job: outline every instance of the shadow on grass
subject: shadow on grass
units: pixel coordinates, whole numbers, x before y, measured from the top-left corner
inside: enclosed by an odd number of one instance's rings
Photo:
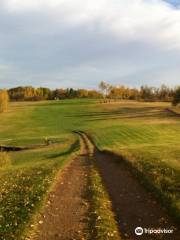
[[[48,156],[49,159],[51,159],[59,157],[68,155],[75,151],[75,150],[79,148],[79,140],[78,139],[68,148],[70,149],[66,149],[68,150],[62,152],[54,153]]]
[[[164,239],[179,239],[180,233],[177,227],[179,220],[179,215],[176,209],[172,206],[171,200],[167,198],[163,192],[153,183],[149,177],[136,166],[123,156],[107,150],[102,151],[96,146],[93,138],[79,130],[79,134],[84,141],[89,141],[94,149],[93,151],[92,158],[95,162],[101,176],[104,185],[109,195],[114,213],[123,239],[138,239],[138,236],[135,237],[134,230],[139,222],[143,228],[149,226],[154,227],[168,228],[170,226],[175,229],[173,235]],[[162,239],[155,236],[150,236],[150,238],[144,235],[143,239]]]
[[[23,146],[8,146],[0,145],[0,152],[9,152],[29,150],[37,149],[51,146],[54,144],[64,143],[66,141],[65,137],[64,139],[55,140],[57,139],[51,139],[51,138],[47,140],[50,142],[46,143],[38,144]]]
[[[93,112],[85,114],[80,114],[68,115],[65,117],[77,117],[86,118],[86,121],[109,120],[118,119],[126,119],[147,118],[151,119],[156,118],[160,119],[169,118],[176,118],[180,116],[176,115],[172,112],[167,109],[155,107],[145,107],[143,108],[122,108],[118,110],[113,111],[109,111]]]

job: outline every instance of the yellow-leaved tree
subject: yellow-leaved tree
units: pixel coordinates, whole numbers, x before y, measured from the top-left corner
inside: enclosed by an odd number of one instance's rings
[[[3,89],[0,89],[0,112],[4,112],[7,111],[8,107],[9,100],[9,96],[7,90]]]

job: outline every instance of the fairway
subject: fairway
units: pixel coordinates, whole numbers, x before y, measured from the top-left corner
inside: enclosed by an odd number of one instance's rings
[[[0,153],[2,163],[0,167],[0,239],[3,240],[25,239],[31,232],[35,231],[34,227],[38,213],[46,206],[47,198],[57,180],[58,174],[79,154],[82,143],[73,131],[82,131],[86,133],[100,151],[113,152],[116,157],[123,160],[131,173],[146,191],[150,191],[161,207],[165,207],[170,218],[177,223],[180,218],[180,197],[179,193],[180,161],[180,119],[178,115],[166,110],[170,107],[170,103],[164,103],[158,102],[154,103],[130,101],[113,101],[109,103],[102,103],[98,100],[78,99],[72,100],[49,101],[35,102],[15,102],[11,103],[8,112],[1,114],[0,123],[0,145],[7,146],[12,146],[29,147],[29,150],[14,152]],[[111,224],[113,231],[117,232],[116,216],[113,215],[113,205],[108,205],[111,217]],[[97,169],[98,178],[92,169],[91,181],[99,181],[101,182],[98,167],[90,164],[90,168]],[[106,198],[103,202],[110,201],[112,194],[109,195],[108,187],[105,187],[105,192]],[[111,233],[113,235],[107,239],[120,239],[116,234]],[[98,232],[93,239],[106,239],[98,236]],[[104,187],[104,180],[100,183],[102,190]],[[126,229],[122,231],[123,238],[126,234]],[[91,189],[91,196],[97,192]],[[109,223],[105,222],[102,228]],[[51,143],[46,143],[48,138]],[[106,219],[101,211],[102,217]],[[97,211],[96,206],[92,205]]]
[[[180,75],[180,0],[98,0],[0,0],[0,240],[180,240]]]

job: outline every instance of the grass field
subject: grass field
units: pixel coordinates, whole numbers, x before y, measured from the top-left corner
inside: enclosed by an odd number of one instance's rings
[[[93,137],[96,143],[100,149],[106,149],[121,155],[130,162],[133,167],[143,174],[140,174],[141,179],[147,187],[154,191],[157,196],[164,205],[169,208],[170,213],[179,221],[180,213],[180,197],[179,193],[180,171],[180,145],[179,141],[180,137],[180,124],[179,117],[167,111],[168,104],[164,103],[146,103],[120,102],[122,103],[110,104],[105,104],[96,110],[93,114],[90,121],[94,123],[94,129],[89,130],[89,134]]]
[[[57,171],[63,167],[72,158],[74,153],[79,150],[79,142],[74,136],[67,134],[60,134],[51,139],[55,142],[51,145],[47,146],[44,145],[37,149],[18,152],[4,153],[0,153],[0,231],[0,239],[20,239],[26,231],[34,214],[38,211],[39,207],[42,207],[42,203],[46,194],[51,186]],[[44,144],[44,137],[38,135],[38,130],[36,135],[34,130],[30,131],[31,127],[30,122],[32,110],[33,108],[25,106],[24,103],[22,108],[12,106],[11,111],[2,117],[2,123],[11,126],[7,131],[12,131],[13,138],[9,141],[6,137],[6,131],[0,136],[4,138],[1,143],[5,145],[11,144],[15,145]],[[18,131],[14,130],[14,126]]]
[[[180,196],[178,195],[180,163],[180,118],[165,109],[170,106],[168,103],[148,103],[125,101],[127,102],[115,102],[107,104],[101,104],[95,100],[66,100],[64,101],[58,101],[31,103],[11,103],[9,111],[0,115],[0,145],[30,146],[37,144],[44,144],[46,138],[52,139],[54,144],[37,149],[26,151],[9,153],[0,155],[1,166],[0,167],[0,231],[2,235],[1,239],[16,239],[25,229],[26,224],[30,221],[31,217],[37,210],[42,200],[49,188],[55,174],[71,157],[73,153],[79,149],[77,139],[71,132],[75,130],[82,130],[87,132],[94,140],[99,148],[113,151],[124,156],[136,168],[142,173],[146,180],[154,189],[164,203],[167,204],[174,216],[178,217],[180,210]]]

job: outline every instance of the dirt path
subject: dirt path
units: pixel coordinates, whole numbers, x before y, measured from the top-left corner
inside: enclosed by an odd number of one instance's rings
[[[163,239],[176,240],[180,239],[180,233],[175,229],[173,234],[164,234],[160,236],[159,234],[144,234],[140,236],[136,236],[134,232],[136,227],[148,228],[159,229],[157,228],[166,229],[174,229],[175,227],[173,222],[162,207],[157,203],[152,195],[146,191],[129,170],[123,161],[120,161],[116,156],[98,151],[98,150],[89,139],[89,143],[91,144],[91,148],[94,148],[94,157],[95,159],[105,185],[109,193],[117,219],[120,231],[123,239],[129,239],[133,240],[138,239]],[[84,138],[88,139],[88,137],[83,134]]]
[[[87,217],[88,215],[88,202],[85,195],[86,195],[87,184],[89,165],[88,161],[90,153],[96,161],[104,183],[109,194],[121,234],[123,239],[133,240],[140,239],[153,240],[151,239],[180,240],[180,233],[175,230],[173,234],[154,235],[144,234],[140,236],[135,235],[134,231],[136,227],[160,229],[175,229],[175,225],[166,212],[155,200],[153,196],[147,192],[132,174],[127,167],[125,163],[113,155],[105,153],[99,151],[85,134],[79,132],[81,139],[82,147],[83,151],[81,155],[76,158],[72,162],[63,172],[48,199],[48,205],[38,220],[38,225],[36,234],[30,240],[82,240],[93,239],[89,238]]]
[[[87,180],[88,163],[87,158],[87,150],[84,144],[82,147],[82,155],[78,156],[63,172],[53,190],[50,194],[47,202],[48,204],[44,211],[41,215],[38,220],[38,224],[36,233],[32,238],[32,240],[82,240],[87,238],[88,231],[86,218],[88,210],[88,206],[85,195]]]

